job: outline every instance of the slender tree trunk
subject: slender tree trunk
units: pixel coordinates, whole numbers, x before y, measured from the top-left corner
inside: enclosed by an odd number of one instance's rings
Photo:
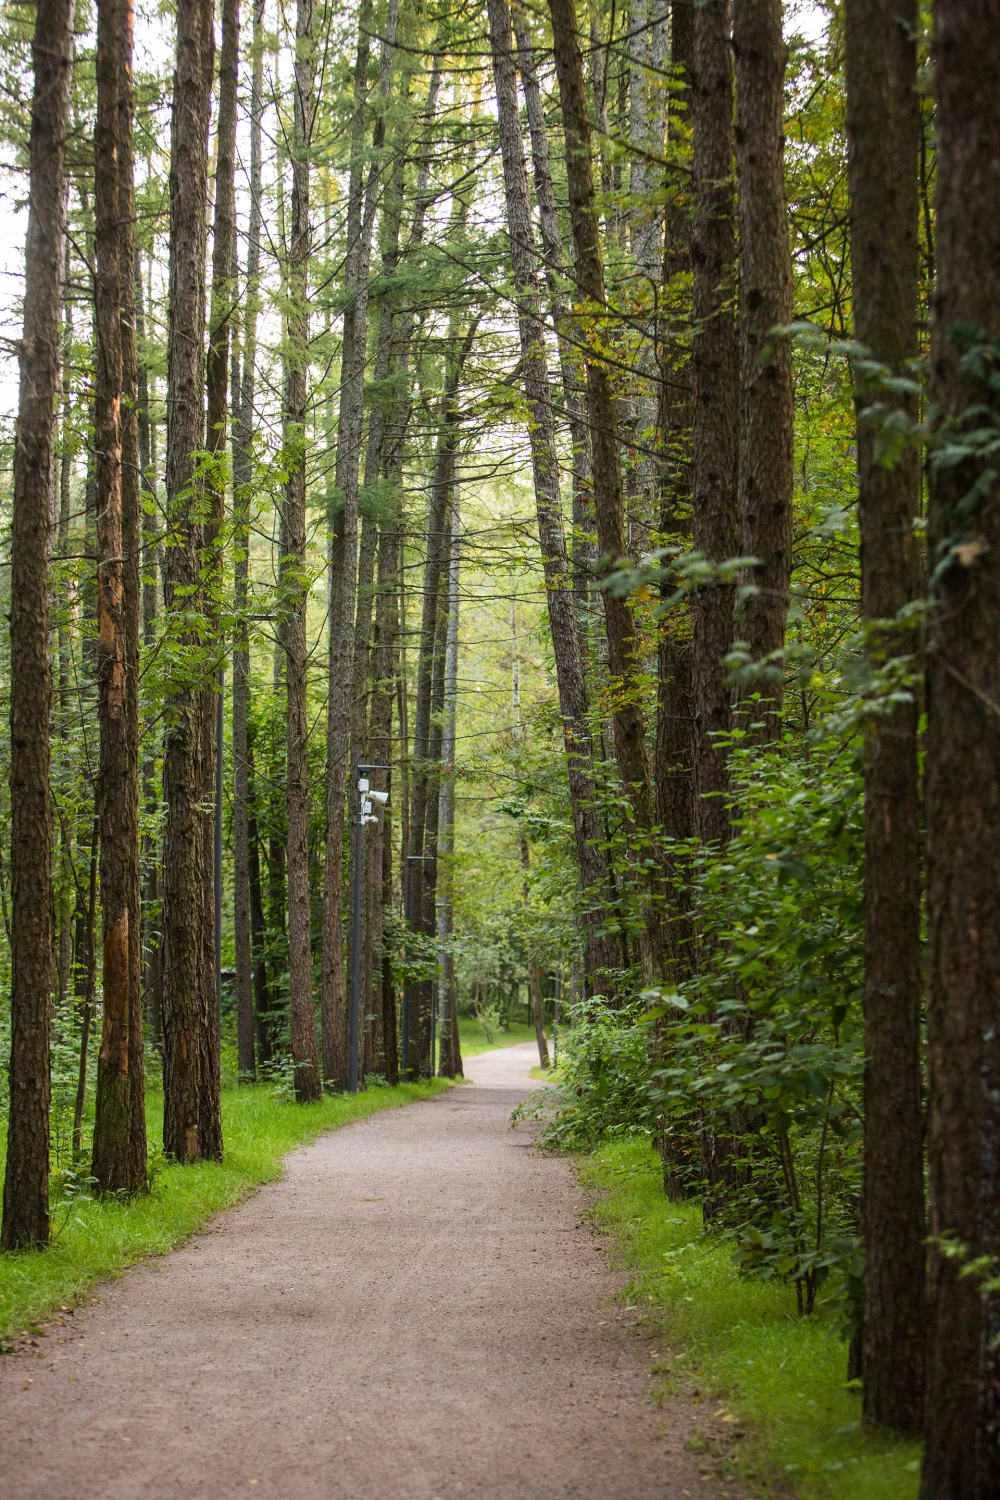
[[[732,72],[728,0],[706,0],[694,7],[691,119],[693,128],[694,219],[692,250],[694,293],[692,476],[693,538],[695,549],[716,565],[737,555],[737,468],[738,375],[733,302],[735,291],[735,219],[733,205]],[[729,836],[727,749],[723,739],[732,726],[731,695],[723,660],[733,646],[733,586],[718,583],[698,590],[693,603],[692,695],[694,710],[697,832],[705,842],[725,843]]]
[[[15,433],[10,606],[11,684],[11,756],[12,970],[8,1132],[0,1248],[8,1250],[46,1244],[49,1234],[49,1035],[52,983],[52,827],[48,780],[51,683],[49,656],[47,557],[49,538],[49,492],[55,403],[58,391],[60,284],[64,219],[64,161],[72,65],[72,7],[64,0],[38,0],[33,48],[34,85],[29,150],[30,187],[18,419]]]
[[[585,419],[582,364],[573,344],[568,300],[564,287],[564,255],[551,168],[545,112],[537,75],[537,66],[524,11],[516,2],[511,9],[517,45],[518,67],[522,78],[531,147],[533,174],[545,276],[552,316],[557,332],[562,385],[573,455],[572,558],[574,592],[582,662],[586,663],[593,557],[593,507],[590,438]]]
[[[129,988],[130,1176],[133,1192],[147,1190],[147,1131],[145,1101],[145,1044],[143,1021],[139,819],[139,689],[142,576],[142,486],[138,429],[138,370],[134,222],[135,216],[133,130],[134,108],[133,57],[133,0],[119,0],[119,210],[121,215],[122,401],[122,519],[125,650],[125,712],[127,741],[126,804],[129,835],[125,849],[129,944]]]
[[[137,253],[135,263],[136,334],[138,346],[136,400],[138,449],[145,514],[142,519],[142,625],[143,645],[148,657],[156,645],[158,606],[157,574],[159,551],[159,536],[155,510],[157,495],[149,398],[149,376],[145,346],[145,322],[141,264]],[[157,1051],[162,1049],[162,923],[153,922],[152,912],[160,900],[159,854],[156,838],[147,834],[140,854],[143,873],[142,904],[143,975],[146,994],[146,1011],[152,1042]],[[154,815],[157,804],[155,777],[155,748],[147,742],[142,761],[142,796],[147,815]],[[154,729],[148,723],[144,733],[150,738]]]
[[[539,1055],[539,1067],[544,1070],[549,1069],[550,1061],[544,1027],[541,990],[541,978],[537,961],[533,953],[529,953],[527,983],[529,1002]],[[526,913],[529,905],[529,885],[527,877],[530,866],[530,854],[527,840],[523,835],[519,837],[520,858],[524,877],[522,885],[522,901]]]
[[[205,889],[203,899],[213,918],[204,928],[206,972],[212,975],[211,1022],[203,1038],[205,1073],[218,1080],[221,1058],[221,930],[221,847],[217,853],[215,807],[218,797],[220,759],[224,754],[220,697],[224,683],[225,646],[222,637],[223,574],[222,533],[225,517],[225,461],[229,399],[228,384],[231,339],[236,293],[233,271],[235,244],[235,168],[239,26],[239,0],[222,0],[211,291],[206,372],[206,422],[205,449],[216,461],[209,478],[210,507],[205,527],[202,569],[205,641],[210,655],[203,672],[212,685],[201,690],[201,781],[203,806],[213,808],[213,816],[203,819]],[[214,1100],[206,1095],[205,1133],[215,1132]]]
[[[462,373],[474,339],[478,318],[473,318],[457,351],[452,353],[441,399],[435,460],[429,490],[423,593],[414,718],[411,796],[407,854],[409,869],[403,873],[409,884],[411,920],[416,930],[423,930],[427,893],[424,886],[433,885],[433,873],[424,881],[424,855],[431,856],[427,836],[432,770],[431,758],[435,647],[441,586],[449,527],[449,507],[453,490],[461,417],[458,397]],[[430,1041],[429,984],[411,985],[408,1065],[411,1078],[419,1078],[427,1062]],[[454,350],[458,335],[453,320],[449,348]]]
[[[455,785],[456,727],[459,607],[459,505],[456,497],[452,514],[452,532],[448,584],[448,612],[444,688],[444,704],[438,822],[439,890],[437,929],[439,960],[439,1032],[440,1036],[439,1071],[445,1077],[463,1076],[457,1021],[455,963],[450,948],[453,925]]]
[[[300,1103],[319,1098],[323,1090],[317,1056],[312,977],[311,910],[308,850],[308,771],[306,526],[306,434],[309,320],[308,284],[311,237],[309,218],[310,154],[314,116],[315,44],[313,29],[313,0],[297,0],[295,98],[289,283],[290,303],[285,445],[289,472],[284,515],[286,538],[281,567],[284,598],[282,636],[286,659],[287,853],[290,1022],[296,1093]]]
[[[898,703],[867,725],[865,763],[865,1173],[862,1220],[866,1249],[865,1305],[862,1350],[863,1412],[871,1425],[905,1432],[919,1430],[923,1405],[926,1276],[920,1042],[921,1015],[920,808],[917,745],[918,704]],[[875,6],[848,0],[845,17],[852,281],[856,338],[899,376],[917,353],[919,246],[918,158],[920,134],[914,4],[883,0]],[[890,469],[876,460],[876,431],[864,415],[865,406],[886,399],[884,392],[859,383],[856,400],[863,613],[869,629],[869,657],[876,668],[895,655],[917,651],[916,629],[875,629],[921,596],[921,557],[913,526],[921,505],[920,456],[911,448]]]
[[[360,289],[359,264],[363,232],[363,163],[371,21],[371,0],[362,0],[358,28],[344,281],[346,298],[341,361],[341,391],[335,484],[344,499],[330,532],[329,627],[326,806],[326,848],[324,872],[322,957],[320,1005],[323,1037],[323,1072],[328,1083],[339,1090],[347,1089],[349,1068],[349,1028],[343,966],[343,838],[350,727],[350,693],[357,584],[358,467],[360,455],[365,337],[363,330],[359,357],[355,337]],[[367,306],[367,265],[364,290],[364,314]]]
[[[72,1150],[74,1163],[80,1159],[82,1152],[82,1122],[85,1109],[90,1035],[93,1018],[96,981],[96,919],[99,840],[99,822],[95,819],[89,838],[89,873],[87,901],[84,907],[82,890],[77,892],[75,975],[74,989],[78,1000],[80,1013],[80,1044],[72,1134]],[[87,843],[81,838],[80,849],[88,847]]]
[[[993,1281],[1000,1248],[996,1187],[1000,1168],[1000,868],[1000,739],[996,727],[1000,692],[1000,498],[995,461],[980,451],[953,467],[932,463],[928,525],[934,607],[927,639],[926,825],[927,829],[927,1010],[931,1237],[930,1332],[921,1500],[986,1500],[1000,1492],[1000,1296]],[[934,7],[937,111],[937,282],[933,298],[931,406],[937,435],[954,446],[961,435],[1000,425],[1000,403],[995,374],[1000,331],[1000,106],[993,39],[1000,33],[998,0],[938,0]],[[963,1262],[986,1256],[988,1270],[966,1275]],[[962,356],[976,340],[982,340],[979,366]],[[943,1238],[963,1247],[958,1258],[944,1253]]]
[[[743,552],[759,561],[749,580],[760,591],[746,602],[738,628],[755,663],[775,658],[759,688],[766,703],[752,714],[751,736],[758,743],[774,739],[779,732],[783,690],[783,654],[791,572],[794,420],[791,348],[787,337],[773,338],[772,329],[792,322],[792,273],[783,156],[784,81],[787,50],[782,37],[782,0],[733,0],[733,30],[737,91],[736,147],[740,214],[740,340],[742,407],[739,442],[739,508]]]
[[[95,314],[96,346],[94,417],[96,472],[98,619],[97,669],[100,760],[98,791],[103,968],[103,1018],[98,1061],[92,1172],[99,1190],[112,1193],[133,1191],[130,1169],[129,988],[129,844],[136,834],[128,819],[128,738],[125,686],[126,673],[124,551],[122,520],[122,380],[121,235],[118,96],[121,41],[117,0],[100,0],[97,12],[97,116],[95,130]]]
[[[263,93],[263,0],[254,0],[250,136],[250,209],[243,333],[243,364],[238,403],[238,419],[234,412],[233,433],[235,639],[233,653],[233,768],[234,918],[239,1073],[248,1076],[255,1072],[254,950],[250,860],[257,857],[257,883],[259,889],[259,855],[251,851],[250,814],[251,749],[248,729],[250,656],[248,623],[250,509],[252,501],[252,445],[254,425],[255,375],[262,219],[261,180]],[[235,379],[232,398],[237,405]],[[266,1011],[266,976],[263,997]]]
[[[567,187],[576,253],[575,272],[580,296],[599,320],[606,312],[603,268],[592,178],[590,128],[573,0],[550,0],[555,62],[561,100],[566,150]],[[647,846],[654,823],[650,766],[641,706],[642,650],[636,635],[634,616],[625,598],[608,589],[604,608],[616,759],[620,778],[630,801],[638,844]],[[623,495],[615,405],[608,370],[592,338],[585,345],[588,415],[592,441],[594,502],[599,547],[607,567],[626,557]],[[649,847],[641,848],[648,905],[641,949],[646,980],[665,979],[669,966],[665,925],[662,918],[659,872],[649,860]]]
[[[205,499],[194,467],[205,440],[205,288],[208,133],[213,67],[213,4],[177,0],[177,51],[171,141],[170,275],[168,329],[168,399],[171,416],[167,434],[166,481],[167,532],[164,548],[165,608],[177,648],[204,669],[201,633],[184,619],[204,607],[201,577]],[[163,863],[164,1148],[181,1163],[222,1157],[217,1070],[208,1065],[208,1054],[216,1034],[212,903],[204,898],[211,887],[211,871],[205,867],[211,817],[203,808],[202,692],[191,685],[191,671],[180,670],[165,694],[164,791],[167,813]]]
[[[558,459],[537,282],[536,255],[517,106],[516,79],[511,41],[511,18],[506,0],[491,0],[488,9],[503,166],[507,222],[517,295],[522,370],[530,414],[529,427],[537,518],[567,760],[577,859],[581,876],[588,955],[587,967],[590,992],[607,988],[607,973],[618,966],[618,945],[613,934],[604,930],[613,893],[597,808],[583,666],[575,620],[572,587],[564,537]]]
[[[356,67],[345,276],[345,309],[335,485],[344,499],[331,540],[326,831],[321,1008],[324,1028],[324,1072],[340,1088],[346,1087],[348,1030],[343,969],[342,900],[342,844],[352,717],[351,697],[358,590],[358,500],[371,245],[381,166],[379,152],[384,136],[384,109],[391,83],[398,4],[391,0],[380,66],[379,111],[373,139],[374,156],[365,185],[361,158],[366,130],[367,73],[369,56],[370,0],[363,0]]]

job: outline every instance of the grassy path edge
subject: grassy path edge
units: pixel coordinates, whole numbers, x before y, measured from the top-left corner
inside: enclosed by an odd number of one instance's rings
[[[69,1189],[53,1205],[53,1241],[45,1251],[0,1255],[0,1353],[6,1341],[37,1330],[44,1321],[80,1302],[97,1281],[116,1278],[142,1258],[166,1253],[203,1225],[213,1215],[242,1201],[254,1188],[282,1176],[284,1156],[329,1132],[379,1111],[434,1097],[452,1086],[445,1079],[370,1090],[356,1096],[334,1095],[304,1106],[276,1098],[273,1085],[261,1084],[222,1091],[225,1161],[178,1167],[152,1155],[150,1194],[131,1201],[97,1201]],[[151,1094],[146,1098],[150,1122],[157,1122],[161,1105],[159,1096]]]
[[[613,1241],[620,1265],[633,1274],[624,1294],[627,1304],[643,1311],[668,1353],[654,1366],[654,1397],[681,1394],[705,1403],[706,1427],[743,1433],[732,1446],[736,1470],[754,1493],[773,1496],[795,1494],[811,1500],[917,1500],[919,1445],[859,1429],[860,1401],[846,1386],[846,1354],[833,1317],[798,1318],[791,1287],[740,1278],[731,1261],[730,1245],[703,1235],[700,1206],[670,1203],[663,1195],[658,1158],[646,1141],[631,1140],[604,1145],[577,1165],[581,1182],[599,1195],[591,1214]]]

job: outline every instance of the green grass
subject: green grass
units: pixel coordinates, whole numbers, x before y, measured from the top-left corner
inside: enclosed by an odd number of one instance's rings
[[[166,1252],[219,1210],[235,1204],[254,1187],[281,1175],[283,1155],[323,1133],[381,1110],[431,1096],[450,1086],[442,1081],[369,1090],[356,1096],[330,1096],[307,1106],[279,1100],[270,1085],[245,1086],[222,1092],[226,1152],[224,1162],[184,1166],[157,1164],[151,1193],[131,1202],[97,1201],[79,1197],[53,1207],[53,1241],[46,1251],[0,1255],[0,1337],[15,1335],[47,1318],[56,1309],[78,1300],[97,1279],[117,1276],[141,1257]],[[162,1096],[152,1093],[146,1098],[151,1129],[156,1131],[162,1107]],[[0,1161],[5,1144],[0,1120]]]
[[[919,1484],[917,1445],[859,1431],[860,1401],[846,1389],[846,1350],[831,1322],[797,1317],[792,1288],[740,1278],[732,1264],[729,1245],[703,1236],[699,1206],[670,1204],[663,1196],[658,1159],[645,1143],[627,1142],[604,1146],[580,1168],[585,1184],[602,1190],[594,1218],[617,1242],[624,1265],[636,1273],[627,1293],[628,1303],[649,1312],[668,1352],[657,1367],[666,1394],[681,1389],[705,1402],[708,1416],[724,1415],[743,1425],[747,1437],[738,1446],[737,1469],[763,1493],[789,1493],[826,1500],[914,1500]]]
[[[523,1023],[513,1023],[505,1030],[497,1030],[494,1034],[494,1040],[489,1043],[481,1023],[473,1018],[459,1018],[459,1027],[460,1046],[463,1057],[472,1056],[495,1049],[512,1046],[517,1043],[535,1040],[534,1027]]]

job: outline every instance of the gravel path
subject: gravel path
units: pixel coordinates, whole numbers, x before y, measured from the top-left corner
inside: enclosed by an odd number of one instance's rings
[[[476,1057],[466,1067],[473,1081],[434,1100],[374,1115],[291,1155],[284,1180],[264,1188],[167,1256],[138,1266],[31,1348],[0,1361],[0,1500],[221,1500],[250,1495],[271,1500],[562,1500],[666,1500],[737,1492],[737,1485],[701,1482],[685,1443],[698,1414],[679,1402],[659,1409],[647,1400],[650,1347],[612,1297],[620,1279],[609,1272],[598,1236],[578,1218],[584,1200],[568,1162],[532,1151],[530,1128],[508,1129],[509,1111],[530,1089],[531,1043]]]

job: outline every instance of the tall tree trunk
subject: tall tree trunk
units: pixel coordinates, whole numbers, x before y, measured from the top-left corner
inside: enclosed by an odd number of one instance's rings
[[[643,969],[647,981],[667,977],[668,964],[658,871],[648,862],[648,843],[654,823],[649,757],[642,714],[641,682],[644,666],[633,613],[626,600],[613,590],[607,590],[604,609],[613,710],[614,745],[618,771],[631,805],[633,821],[644,864],[643,878],[649,900],[642,942]],[[600,322],[607,309],[599,232],[592,179],[590,130],[574,0],[550,0],[555,62],[561,102],[566,149],[567,188],[576,254],[575,271],[579,293],[589,312]],[[627,556],[616,409],[607,367],[592,337],[583,349],[586,366],[588,415],[592,441],[594,502],[599,547],[607,567]]]
[[[206,372],[206,451],[216,460],[209,479],[210,508],[205,528],[202,574],[205,598],[204,621],[205,639],[210,655],[204,671],[215,688],[201,691],[201,779],[203,806],[217,808],[220,799],[222,760],[224,754],[222,700],[225,654],[222,632],[223,575],[222,533],[225,517],[225,461],[229,397],[228,380],[236,291],[234,276],[235,230],[235,169],[239,28],[239,0],[222,0],[211,291]],[[217,1077],[220,1070],[221,1028],[221,835],[217,812],[203,823],[205,888],[203,900],[212,911],[211,928],[205,923],[206,969],[212,974],[213,1000],[205,1041],[205,1069]],[[210,1114],[204,1125],[208,1132],[216,1127]]]
[[[996,727],[1000,691],[1000,495],[995,462],[980,450],[953,467],[932,462],[928,524],[934,606],[927,641],[926,823],[927,827],[927,1020],[932,1263],[922,1500],[986,1500],[1000,1492],[1000,1292],[984,1289],[980,1274],[963,1274],[963,1261],[986,1257],[992,1279],[1000,1250],[996,1189],[1000,1167],[1000,868],[1000,739]],[[996,50],[989,40],[1000,34],[999,0],[938,0],[934,7],[937,111],[937,282],[933,299],[931,404],[937,435],[954,448],[962,436],[1000,426],[1000,402],[995,373],[1000,334],[1000,98],[996,85]],[[964,1247],[961,1258],[943,1253],[942,1236]],[[980,364],[961,358],[980,339]]]
[[[345,305],[341,365],[341,390],[335,484],[344,500],[330,533],[326,821],[320,1009],[323,1035],[323,1069],[326,1080],[339,1091],[347,1088],[349,1068],[349,1028],[343,966],[343,840],[351,713],[350,694],[357,585],[358,478],[360,454],[367,301],[367,263],[362,294],[360,273],[363,234],[363,149],[366,124],[367,78],[370,54],[371,0],[363,0],[358,25],[344,279]],[[359,295],[364,299],[359,355],[356,337]]]
[[[737,91],[736,145],[740,222],[740,342],[742,407],[739,438],[738,497],[743,553],[759,560],[749,579],[760,592],[748,599],[737,627],[756,663],[778,656],[759,686],[766,704],[752,715],[751,736],[758,743],[773,740],[779,732],[783,690],[783,654],[791,572],[794,420],[791,350],[788,338],[770,336],[776,325],[788,326],[792,317],[792,273],[783,156],[784,79],[787,50],[782,37],[782,0],[733,0],[733,30]]]
[[[568,299],[564,287],[564,255],[551,168],[545,112],[537,75],[537,65],[523,8],[515,2],[511,10],[517,45],[518,68],[521,74],[526,107],[543,261],[550,307],[557,334],[562,385],[573,455],[573,543],[571,551],[574,593],[582,662],[586,663],[594,546],[589,535],[593,529],[593,507],[590,438],[584,410],[583,369],[571,337]]]
[[[541,990],[541,979],[539,967],[534,952],[530,950],[530,937],[529,948],[527,984],[530,1010],[535,1031],[539,1057],[539,1067],[544,1070],[549,1069],[550,1061],[544,1027]],[[529,890],[528,873],[530,866],[530,854],[527,838],[521,834],[519,838],[520,858],[523,872],[522,893],[522,904],[527,914],[529,904]]]
[[[459,505],[456,497],[452,513],[452,532],[448,580],[448,616],[444,681],[444,701],[438,821],[439,895],[437,915],[439,977],[439,1073],[447,1077],[463,1076],[457,1019],[457,999],[455,962],[449,946],[453,931],[455,777],[459,602]]]
[[[918,704],[896,703],[867,724],[865,754],[865,1132],[862,1225],[866,1248],[865,1301],[862,1349],[863,1413],[876,1427],[908,1432],[920,1429],[923,1399],[925,1322],[925,1238],[920,1044],[921,956],[920,806],[917,745]],[[914,3],[883,0],[874,5],[849,0],[844,11],[853,306],[856,338],[899,376],[918,351],[919,198],[918,165],[920,134]],[[863,614],[868,628],[868,656],[876,669],[892,656],[918,651],[916,629],[877,628],[875,622],[891,621],[921,593],[921,552],[913,527],[922,500],[919,455],[912,447],[890,468],[877,461],[875,429],[863,411],[886,393],[859,381],[856,398]]]
[[[148,657],[156,642],[158,605],[157,575],[159,552],[159,534],[155,511],[157,496],[153,450],[154,430],[150,419],[148,358],[145,348],[145,322],[141,264],[137,253],[135,265],[136,333],[139,355],[137,362],[137,435],[145,514],[142,521],[142,623],[143,645]],[[141,853],[141,867],[143,871],[142,904],[143,976],[146,995],[146,1011],[153,1047],[162,1050],[162,978],[161,923],[154,923],[152,913],[160,901],[159,853],[155,837],[147,833]],[[152,817],[157,807],[155,748],[147,742],[142,761],[142,796],[147,815]],[[147,723],[144,734],[151,737],[153,726]]]
[[[285,446],[289,477],[285,497],[285,545],[281,562],[283,602],[282,640],[286,658],[287,855],[290,1025],[297,1100],[301,1102],[318,1099],[322,1092],[313,1004],[310,887],[308,849],[308,773],[306,525],[306,434],[309,321],[308,282],[311,239],[309,216],[310,153],[315,106],[315,42],[313,30],[313,0],[297,0],[295,94],[289,282],[288,356],[286,393]]]
[[[103,1020],[98,1061],[92,1172],[100,1191],[115,1193],[133,1190],[130,1171],[129,988],[129,843],[136,833],[128,818],[128,736],[125,697],[126,656],[122,506],[122,382],[121,235],[118,104],[120,32],[117,0],[99,0],[97,15],[97,116],[95,130],[95,314],[96,346],[94,416],[96,470],[98,621],[97,667],[100,756],[98,795],[103,953]]]
[[[424,881],[424,856],[433,856],[426,843],[432,772],[431,760],[435,646],[438,630],[441,583],[450,532],[449,509],[453,488],[461,418],[458,396],[463,369],[474,339],[478,318],[473,318],[456,352],[457,332],[453,318],[449,340],[451,358],[441,398],[436,453],[429,489],[423,593],[417,672],[417,691],[414,715],[411,799],[405,879],[409,884],[411,921],[416,930],[424,930],[427,885],[433,885],[433,873]],[[419,1078],[428,1058],[430,1040],[429,983],[410,986],[409,1046],[408,1065],[410,1078]]]
[[[211,887],[211,871],[205,867],[211,817],[203,808],[202,692],[191,685],[191,664],[204,668],[201,631],[186,620],[205,607],[201,579],[205,500],[195,461],[205,442],[205,268],[207,243],[208,133],[213,67],[213,3],[177,0],[177,56],[171,138],[169,311],[168,316],[168,399],[171,416],[167,434],[166,479],[167,532],[164,548],[165,607],[177,650],[190,660],[169,684],[165,695],[164,794],[167,810],[163,863],[164,1149],[181,1162],[221,1158],[222,1144],[217,1071],[207,1063],[216,1033],[212,903],[204,898]]]
[[[250,861],[257,856],[257,882],[259,887],[259,856],[251,852],[250,817],[251,748],[248,729],[250,656],[248,619],[250,509],[252,501],[252,445],[254,425],[255,375],[262,219],[261,178],[263,94],[263,40],[264,0],[254,0],[250,137],[250,207],[243,331],[243,362],[238,401],[238,418],[234,411],[233,432],[234,540],[234,602],[235,624],[232,713],[233,765],[234,922],[239,1074],[254,1075],[254,951]],[[237,406],[237,387],[233,381],[233,402]]]
[[[529,408],[529,431],[538,527],[566,753],[577,859],[581,877],[587,945],[587,979],[591,992],[607,989],[607,973],[618,966],[618,943],[605,929],[613,892],[596,803],[584,673],[574,615],[572,585],[564,538],[558,457],[537,285],[536,254],[517,105],[515,66],[511,45],[511,17],[506,0],[490,0],[488,9],[503,166],[507,223],[517,296],[522,371]]]
[[[48,1190],[50,1077],[49,1036],[52,983],[52,826],[48,779],[51,682],[49,655],[47,556],[49,541],[49,492],[55,404],[58,390],[60,285],[64,219],[64,164],[72,65],[72,6],[65,0],[38,0],[33,47],[34,82],[29,150],[29,204],[18,417],[15,435],[10,608],[11,678],[11,757],[12,969],[8,1131],[0,1248],[10,1250],[45,1244],[49,1236]]]
[[[125,708],[127,743],[126,801],[129,836],[125,850],[129,923],[129,989],[130,1175],[133,1192],[147,1187],[147,1132],[145,1102],[145,1050],[143,1008],[139,822],[139,705],[140,627],[142,600],[142,485],[138,431],[138,370],[134,222],[135,216],[133,130],[134,108],[133,57],[134,14],[132,0],[119,0],[119,209],[121,217],[122,399],[122,534],[124,562]]]
[[[732,75],[728,0],[707,0],[694,6],[691,118],[693,129],[694,216],[692,253],[694,303],[692,469],[693,540],[695,549],[716,565],[736,556],[738,547],[737,466],[738,380],[734,311],[735,239],[732,175],[733,150]],[[694,711],[697,832],[704,841],[722,844],[729,838],[727,749],[723,739],[732,726],[731,693],[723,661],[733,645],[733,586],[717,583],[698,590],[693,603],[692,695]]]

